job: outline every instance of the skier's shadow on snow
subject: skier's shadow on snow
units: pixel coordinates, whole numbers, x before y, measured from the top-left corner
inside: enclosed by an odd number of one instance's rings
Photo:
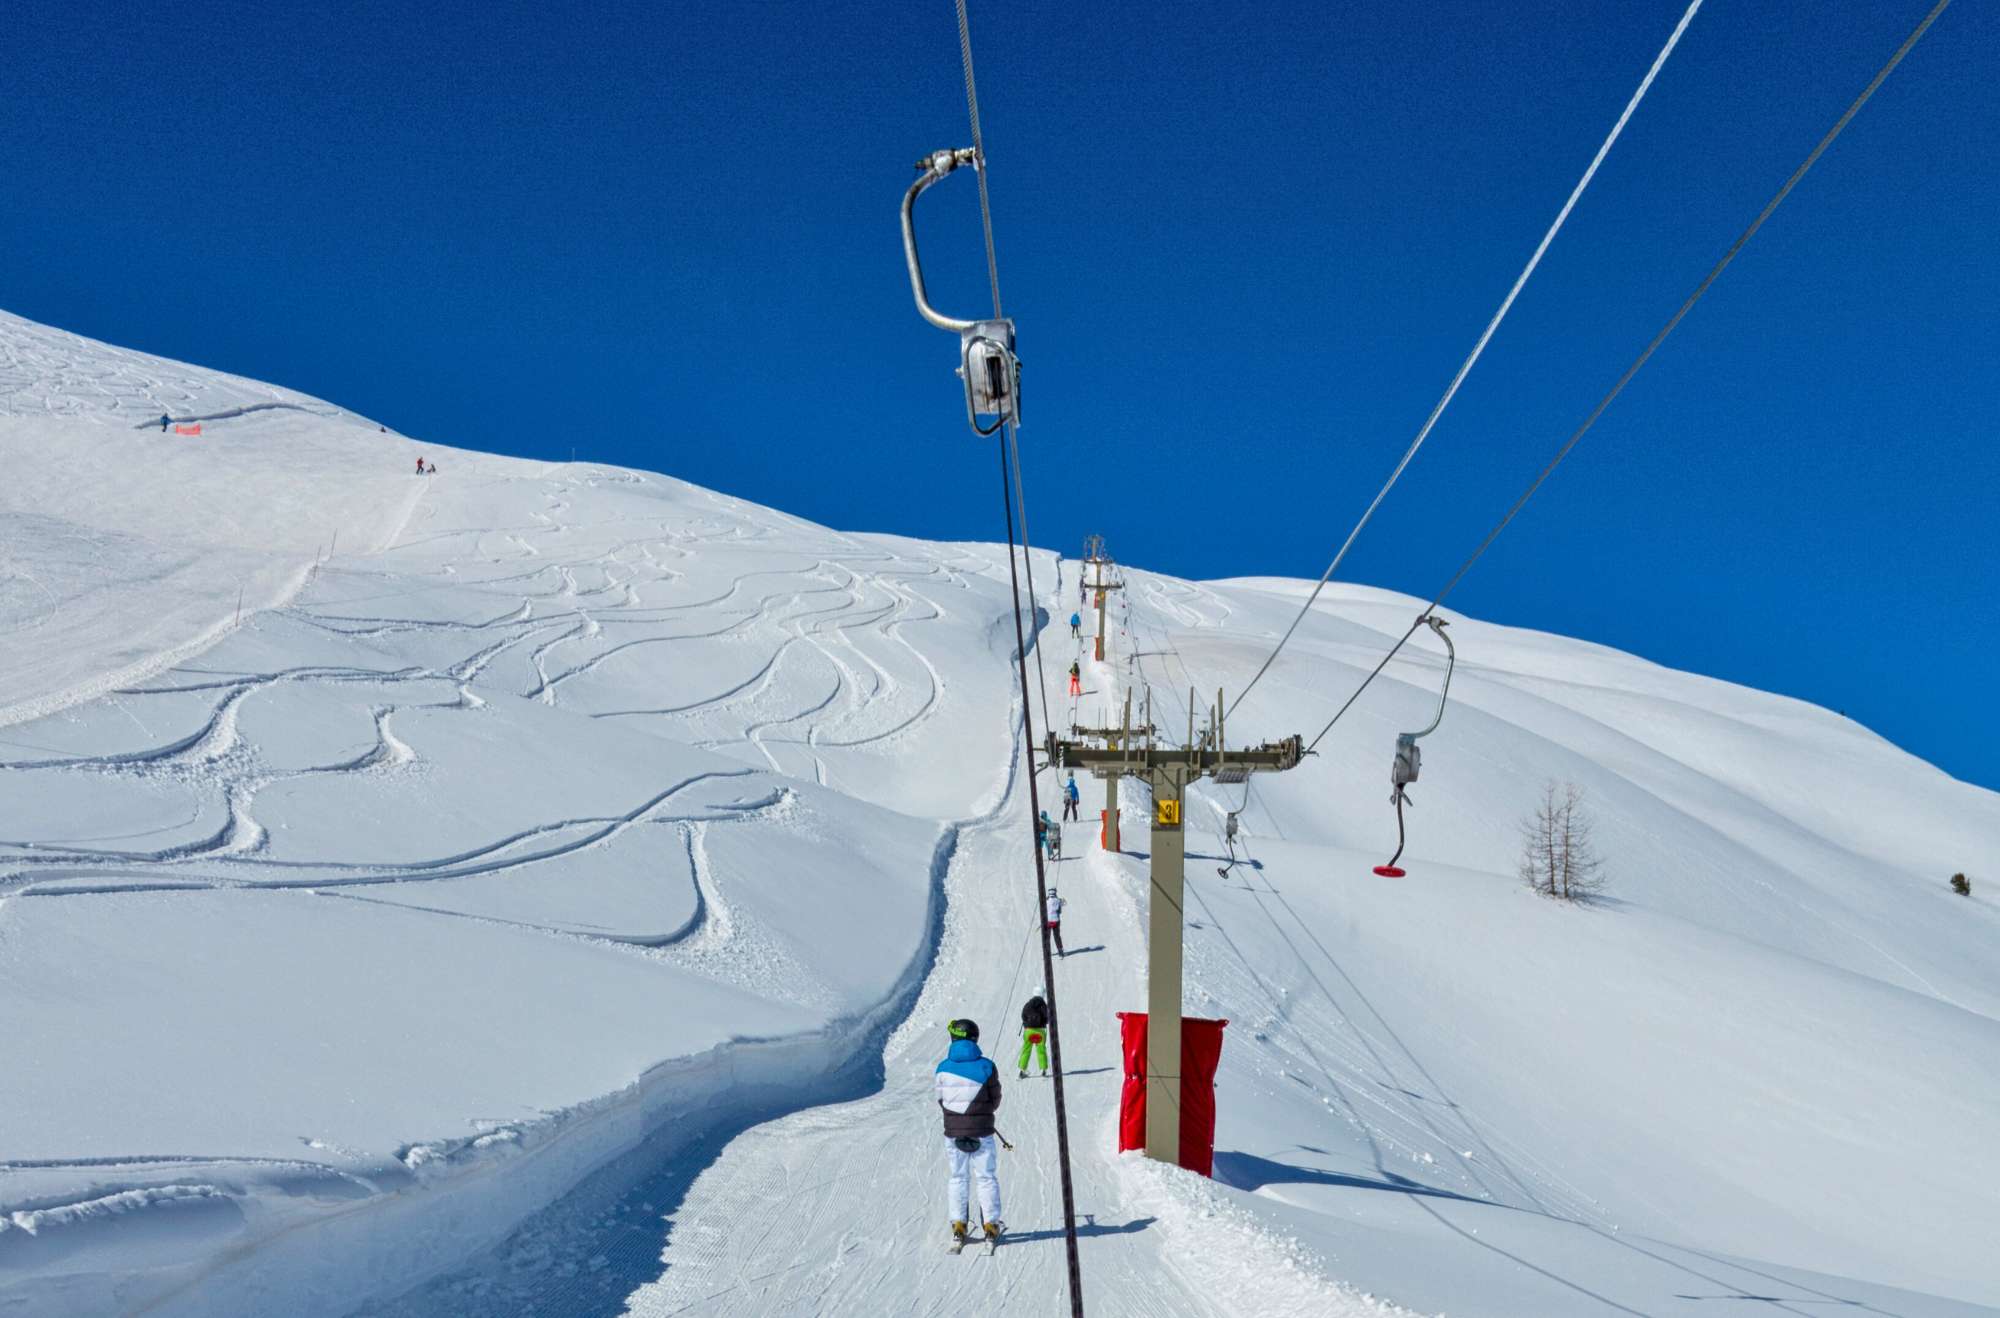
[[[1097,1222],[1093,1216],[1086,1214],[1076,1229],[1079,1239],[1094,1237],[1136,1233],[1149,1228],[1157,1219],[1153,1217],[1136,1218],[1121,1224],[1108,1225]],[[1003,1242],[1010,1245],[1063,1239],[1066,1233],[1061,1227],[1035,1231],[1007,1232]]]
[[[1072,949],[1068,949],[1059,955],[1065,957],[1071,957],[1105,950],[1105,945],[1091,945]]]

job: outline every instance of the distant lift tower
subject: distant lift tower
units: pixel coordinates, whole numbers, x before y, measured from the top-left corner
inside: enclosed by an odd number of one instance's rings
[[[1108,591],[1122,589],[1123,583],[1112,579],[1112,561],[1104,551],[1103,536],[1093,534],[1086,537],[1082,580],[1087,590],[1094,592],[1097,621],[1094,658],[1101,663],[1105,659],[1106,603]]]
[[[1225,703],[1219,693],[1207,727],[1197,739],[1194,726],[1194,693],[1190,691],[1188,744],[1178,748],[1158,746],[1148,726],[1138,745],[1131,735],[1122,735],[1116,745],[1098,747],[1050,734],[1047,749],[1051,764],[1081,768],[1111,779],[1129,775],[1147,780],[1153,793],[1148,921],[1148,994],[1146,1155],[1157,1160],[1178,1163],[1180,1143],[1185,857],[1182,805],[1188,784],[1204,777],[1220,783],[1243,783],[1252,773],[1290,770],[1298,765],[1305,751],[1299,735],[1245,750],[1227,751],[1222,734]]]
[[[1131,692],[1126,690],[1122,725],[1115,727],[1091,727],[1071,725],[1072,738],[1094,741],[1104,748],[1116,749],[1129,745],[1135,736],[1150,741],[1153,733],[1150,723],[1141,727],[1133,727],[1131,720]],[[1103,849],[1113,852],[1121,851],[1119,781],[1125,771],[1116,765],[1091,768],[1091,774],[1104,782],[1106,791],[1103,836]]]

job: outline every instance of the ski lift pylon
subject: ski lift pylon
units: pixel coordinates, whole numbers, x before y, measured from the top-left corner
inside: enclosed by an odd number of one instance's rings
[[[1403,810],[1407,797],[1406,787],[1419,779],[1421,756],[1417,741],[1438,729],[1445,711],[1450,682],[1455,666],[1455,648],[1445,630],[1448,623],[1433,613],[1422,619],[1445,644],[1448,660],[1437,709],[1431,724],[1421,731],[1398,734],[1391,775],[1392,787],[1391,803],[1395,806],[1398,826],[1398,847],[1386,864],[1374,867],[1373,873],[1386,877],[1403,877],[1408,872],[1396,865],[1407,843]]]

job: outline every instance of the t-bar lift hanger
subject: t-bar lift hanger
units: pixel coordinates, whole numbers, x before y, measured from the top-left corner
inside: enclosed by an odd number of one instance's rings
[[[913,208],[918,195],[962,166],[981,167],[975,148],[936,151],[916,164],[919,176],[903,197],[901,216],[906,258],[917,309],[927,322],[961,336],[961,361],[958,373],[965,383],[968,423],[976,433],[985,436],[996,433],[1008,422],[1020,424],[1020,363],[1015,351],[1015,326],[1011,319],[966,320],[941,314],[929,303],[915,235]],[[981,425],[981,416],[993,417],[991,425]]]
[[[1455,649],[1446,631],[1447,621],[1431,613],[1422,620],[1444,643],[1448,656],[1447,668],[1436,713],[1430,725],[1421,731],[1398,734],[1392,768],[1392,802],[1396,808],[1398,827],[1398,846],[1395,853],[1386,864],[1373,868],[1375,874],[1387,877],[1403,877],[1407,872],[1396,865],[1406,845],[1403,809],[1407,797],[1406,788],[1418,780],[1421,762],[1417,741],[1435,731],[1441,722],[1445,709],[1451,677],[1455,666]]]

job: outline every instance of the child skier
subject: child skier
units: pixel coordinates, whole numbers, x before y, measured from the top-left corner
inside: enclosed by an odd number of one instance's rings
[[[1059,956],[1067,955],[1063,947],[1060,929],[1061,914],[1066,903],[1059,896],[1055,887],[1051,886],[1047,889],[1045,913],[1046,926],[1054,943]]]
[[[994,1063],[980,1054],[976,1022],[958,1018],[947,1026],[951,1041],[947,1056],[935,1070],[935,1096],[942,1112],[948,1170],[947,1203],[955,1253],[965,1244],[969,1218],[970,1181],[976,1176],[989,1253],[997,1244],[1004,1227],[997,1173],[997,1144],[994,1117],[1001,1102],[1001,1086]]]
[[[1080,665],[1074,661],[1069,667],[1069,695],[1074,696],[1080,696]]]
[[[1054,860],[1060,857],[1060,829],[1058,824],[1050,818],[1045,809],[1040,814],[1037,827],[1038,840],[1044,849],[1047,859]]]
[[[1068,776],[1064,789],[1064,821],[1079,820],[1080,793],[1072,771]]]
[[[1047,1004],[1039,987],[1023,1007],[1021,1014],[1021,1031],[1023,1039],[1018,1060],[1019,1078],[1027,1078],[1031,1049],[1037,1056],[1042,1077],[1046,1077],[1049,1070],[1046,1043],[1048,1020]]]
[[[1080,641],[1081,637],[1080,627],[1082,619],[1079,612],[1073,612],[1070,622],[1072,632],[1072,636],[1074,640]]]

